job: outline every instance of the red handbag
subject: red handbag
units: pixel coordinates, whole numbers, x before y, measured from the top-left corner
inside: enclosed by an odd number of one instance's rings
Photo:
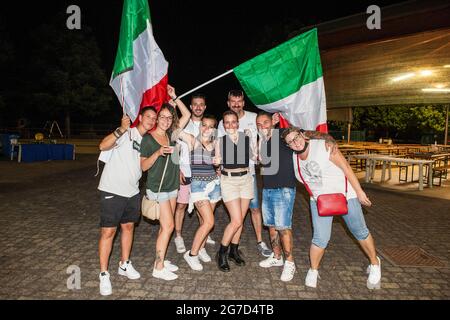
[[[348,213],[347,198],[347,177],[345,177],[345,195],[341,193],[324,194],[317,196],[317,207],[319,216],[329,216],[344,215]],[[299,156],[297,154],[297,161],[298,171],[301,178],[307,190],[311,197],[314,197],[309,187],[306,183],[301,173],[299,160]]]

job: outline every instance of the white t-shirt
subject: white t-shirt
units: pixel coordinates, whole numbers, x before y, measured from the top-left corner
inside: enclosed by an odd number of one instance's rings
[[[111,156],[109,160],[105,165],[101,176],[98,188],[99,190],[119,195],[125,197],[131,197],[139,193],[139,181],[142,175],[142,172],[140,164],[140,144],[142,140],[142,137],[136,127],[130,129],[116,141],[116,145],[111,151]]]
[[[177,143],[180,147],[180,159],[179,165],[180,163],[180,169],[185,177],[191,177],[190,156],[189,148],[188,144],[180,139],[179,140],[178,138]]]
[[[345,194],[345,176],[343,171],[337,166],[329,160],[330,156],[330,151],[326,151],[325,140],[309,140],[309,153],[306,160],[302,160],[298,158],[300,165],[301,173],[303,178],[313,194],[315,200],[318,196],[322,194],[341,193]],[[297,155],[295,152],[293,156],[295,175],[298,180],[303,183],[303,182],[299,174],[297,162]],[[358,198],[355,191],[349,182],[347,184],[348,188],[347,199]]]
[[[256,146],[257,144],[257,132],[258,134],[256,123],[257,114],[253,112],[248,111],[244,111],[244,116],[241,118],[239,118],[239,127],[238,131],[243,132],[247,129],[249,129],[251,133],[252,144]],[[220,120],[218,127],[218,137],[220,138],[226,134],[223,124],[223,120]],[[255,165],[254,161],[250,159],[249,164],[250,170],[252,174],[255,174]]]
[[[191,118],[190,120],[186,126],[183,131],[192,135],[195,137],[197,137],[200,132],[200,129],[201,121],[193,121]]]
[[[185,177],[191,177],[190,158],[190,154],[188,144],[183,141],[179,139],[177,142],[180,146],[180,169]],[[197,137],[200,131],[200,127],[201,121],[193,121],[191,118],[190,120],[186,126],[183,130],[183,131],[192,135],[195,137]]]

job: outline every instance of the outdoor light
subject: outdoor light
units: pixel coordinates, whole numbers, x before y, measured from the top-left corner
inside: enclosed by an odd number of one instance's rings
[[[409,73],[396,77],[392,78],[392,81],[395,82],[407,79],[412,77],[415,76],[415,73]]]
[[[428,76],[432,75],[432,71],[428,70],[422,70],[421,72],[420,70],[420,75],[423,76]]]
[[[450,92],[450,88],[423,88],[422,91],[425,92]]]

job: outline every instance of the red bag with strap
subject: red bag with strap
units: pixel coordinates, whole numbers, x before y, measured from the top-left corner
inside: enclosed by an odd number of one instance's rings
[[[341,193],[324,194],[317,196],[317,207],[319,216],[327,216],[344,215],[348,213],[347,200],[347,177],[345,177],[345,195]],[[311,197],[314,197],[309,187],[306,183],[301,173],[300,166],[299,157],[297,154],[297,160],[298,172],[307,190]]]

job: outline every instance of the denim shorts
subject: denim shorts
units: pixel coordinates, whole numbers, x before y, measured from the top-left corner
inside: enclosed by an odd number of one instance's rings
[[[160,192],[158,197],[158,193],[153,192],[149,189],[146,189],[146,193],[149,200],[154,200],[158,199],[158,202],[162,202],[167,201],[173,198],[177,198],[178,192],[178,190],[174,190],[170,192]]]
[[[211,181],[207,181],[192,179],[191,186],[191,199],[194,203],[198,201],[205,200],[215,203],[221,200],[221,193],[220,182],[219,177]]]
[[[262,213],[264,225],[268,227],[273,227],[277,230],[292,229],[292,218],[296,192],[296,188],[274,188],[272,189],[263,189],[262,194]]]
[[[250,201],[249,208],[251,209],[255,209],[260,208],[259,201],[259,197],[257,183],[256,175],[253,175],[253,180],[254,180],[253,184],[254,196],[252,200]]]
[[[366,225],[362,210],[361,204],[357,198],[348,199],[348,214],[342,216],[348,228],[355,238],[360,241],[366,239],[369,235],[369,231]],[[326,248],[331,236],[333,216],[319,216],[318,214],[316,201],[310,200],[313,229],[313,236],[312,243],[321,248]]]

